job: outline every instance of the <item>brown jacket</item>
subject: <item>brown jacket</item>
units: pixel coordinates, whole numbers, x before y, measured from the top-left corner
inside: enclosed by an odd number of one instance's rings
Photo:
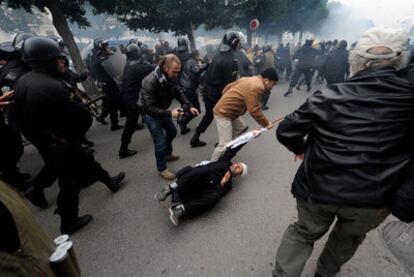
[[[223,95],[214,108],[214,113],[219,116],[230,119],[235,119],[248,111],[257,122],[264,127],[268,126],[270,123],[261,110],[261,99],[265,89],[263,82],[263,78],[260,76],[255,76],[251,77],[245,77],[229,84],[223,89],[222,93]]]

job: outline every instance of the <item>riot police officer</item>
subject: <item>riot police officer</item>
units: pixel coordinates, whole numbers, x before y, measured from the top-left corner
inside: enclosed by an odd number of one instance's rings
[[[178,81],[181,88],[183,92],[186,97],[191,103],[193,107],[200,111],[200,105],[197,92],[196,91],[200,80],[200,76],[207,68],[207,64],[200,65],[189,52],[188,41],[183,38],[179,38],[177,41],[176,55],[180,60],[182,65],[182,69]],[[192,120],[195,116],[192,114],[187,112],[185,117],[179,122],[182,136],[191,130],[187,127],[188,122]]]
[[[78,216],[79,192],[86,171],[95,176],[107,186],[113,192],[117,191],[120,187],[125,174],[121,172],[118,176],[112,177],[95,161],[93,156],[83,150],[80,144],[82,138],[92,122],[91,114],[82,103],[73,98],[71,92],[72,88],[59,78],[64,69],[64,60],[61,55],[58,44],[54,40],[44,37],[33,37],[26,40],[23,45],[23,58],[32,67],[32,71],[21,77],[15,89],[15,100],[18,123],[23,133],[39,151],[49,169],[50,177],[54,174],[58,177],[60,190],[57,201],[57,212],[61,217],[61,232],[70,234],[85,226],[92,219],[91,215]],[[35,183],[33,191],[28,194],[30,201],[34,204],[47,204],[43,194],[43,183]]]
[[[111,130],[113,131],[123,128],[118,122],[118,110],[120,109],[121,99],[121,94],[118,86],[114,80],[106,71],[103,64],[112,54],[112,50],[108,46],[108,41],[99,38],[94,40],[94,46],[96,53],[95,57],[93,57],[93,66],[96,71],[96,75],[98,82],[101,86],[102,92],[105,96],[103,99],[103,108],[102,113],[98,121],[105,122],[105,118],[109,113],[111,122]]]
[[[126,111],[126,120],[121,139],[121,146],[119,152],[119,157],[124,158],[135,155],[137,151],[128,149],[128,146],[131,140],[133,133],[138,129],[142,129],[142,126],[138,122],[140,112],[137,104],[139,97],[139,92],[141,88],[141,83],[144,78],[155,69],[156,65],[151,65],[141,58],[141,53],[140,48],[136,43],[131,43],[125,48],[127,58],[127,62],[123,70],[122,85],[122,104]]]
[[[207,144],[199,139],[200,135],[204,133],[214,118],[213,112],[213,108],[220,98],[224,87],[231,82],[235,81],[238,77],[238,64],[235,58],[234,52],[239,50],[241,44],[239,34],[233,31],[229,31],[224,36],[219,47],[219,53],[214,56],[213,60],[208,69],[206,75],[203,99],[205,103],[205,113],[201,121],[196,129],[196,131],[190,142],[192,147],[204,146]]]
[[[1,157],[0,158],[0,169],[3,179],[16,188],[22,191],[27,187],[25,183],[30,177],[30,175],[19,173],[17,164],[24,152],[22,138],[20,134],[20,131],[16,123],[15,116],[14,106],[12,103],[5,108],[7,115],[7,124],[2,110],[0,113],[0,127],[1,133],[0,144],[3,148]],[[0,58],[3,62],[3,66],[0,72],[0,82],[1,94],[7,93],[13,91],[17,80],[24,74],[30,70],[30,67],[22,61],[20,53],[15,45],[21,45],[19,44],[32,35],[23,33],[15,35],[14,42],[5,42],[0,44]]]

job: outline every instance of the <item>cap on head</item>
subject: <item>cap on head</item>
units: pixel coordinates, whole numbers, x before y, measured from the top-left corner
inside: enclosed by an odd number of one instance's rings
[[[246,164],[241,162],[238,164],[240,164],[243,170],[240,176],[242,176],[242,177],[247,175],[248,173],[248,168]]]
[[[355,53],[361,56],[366,58],[375,60],[390,59],[400,55],[404,51],[407,49],[408,39],[408,34],[404,31],[400,29],[373,28],[372,28],[365,33],[360,39],[354,49]],[[390,49],[389,53],[384,54],[380,54],[370,53],[371,48],[372,49],[376,47],[382,47]]]

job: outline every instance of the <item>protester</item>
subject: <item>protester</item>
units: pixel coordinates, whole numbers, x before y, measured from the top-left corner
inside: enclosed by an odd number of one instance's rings
[[[247,126],[239,116],[243,115],[247,110],[251,115],[262,127],[271,129],[273,126],[265,116],[261,109],[261,99],[264,92],[268,90],[271,90],[278,80],[278,76],[274,68],[268,68],[261,73],[260,75],[252,77],[244,77],[235,82],[228,84],[223,90],[223,95],[214,108],[214,116],[216,121],[218,133],[218,144],[212,155],[211,160],[215,161],[219,159],[226,145],[233,139],[240,135]]]
[[[414,86],[402,72],[396,71],[406,65],[406,50],[407,34],[400,30],[372,28],[364,34],[350,55],[351,78],[347,82],[330,85],[327,90],[314,92],[300,108],[286,117],[277,130],[277,139],[295,154],[296,159],[303,160],[292,184],[292,192],[297,201],[298,220],[287,228],[276,255],[276,260],[273,276],[300,276],[313,248],[313,244],[329,231],[331,225],[336,222],[319,258],[315,276],[335,276],[346,262],[351,259],[368,232],[378,226],[389,215],[395,191],[406,182],[411,170],[412,145],[414,117]]]

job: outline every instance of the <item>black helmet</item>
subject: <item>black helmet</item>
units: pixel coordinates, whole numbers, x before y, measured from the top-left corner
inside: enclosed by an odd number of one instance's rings
[[[182,52],[188,51],[189,49],[188,45],[188,41],[184,38],[178,38],[177,43],[177,51]]]
[[[266,45],[264,46],[263,47],[263,52],[267,52],[272,51],[272,49],[270,45]]]
[[[59,46],[57,42],[50,38],[44,37],[33,37],[26,39],[23,45],[23,57],[24,61],[29,62],[36,62],[49,61],[62,56]]]
[[[135,43],[131,43],[126,47],[125,52],[128,61],[129,60],[138,60],[140,58],[141,54],[140,48]]]
[[[220,44],[219,48],[220,52],[226,52],[231,50],[235,50],[240,43],[240,37],[238,33],[233,31],[228,31],[224,36]]]
[[[23,44],[25,40],[31,37],[33,37],[33,35],[28,33],[18,33],[14,38],[12,44],[16,51],[20,51],[22,50]]]
[[[96,50],[100,50],[107,46],[108,46],[108,41],[104,39],[100,38],[96,38],[93,43],[94,47]]]

